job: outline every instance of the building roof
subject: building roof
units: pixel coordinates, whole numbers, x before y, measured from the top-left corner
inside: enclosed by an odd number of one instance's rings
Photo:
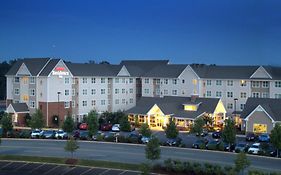
[[[48,76],[60,60],[61,59],[53,59],[48,62],[48,63],[43,69],[40,74],[40,76]]]
[[[162,111],[165,114],[173,114],[173,116],[180,118],[187,118],[194,119],[199,116],[205,113],[213,113],[215,110],[218,104],[220,99],[216,98],[196,98],[196,99],[193,103],[197,104],[201,103],[200,104],[197,111],[185,111],[184,108],[183,104],[186,104],[191,103],[191,97],[181,97],[167,96],[162,98],[160,97],[142,97],[137,101],[136,106],[126,111],[126,113],[141,114],[147,114],[150,109],[156,104]]]
[[[254,110],[260,105],[273,119],[273,120],[277,121],[281,121],[281,99],[263,98],[248,98],[246,103],[245,106],[244,110],[242,111],[241,118],[245,118],[244,119]]]
[[[160,65],[152,69],[143,75],[142,77],[156,77],[171,78],[175,78],[179,77],[179,76],[184,70],[188,65],[180,64],[169,64],[167,65]]]
[[[69,69],[73,76],[117,76],[122,67],[121,65],[102,64],[96,64],[70,63],[66,63],[66,65]]]
[[[25,58],[23,59],[19,59],[11,68],[7,73],[6,75],[16,75],[19,69],[23,63],[25,64],[32,76],[37,76],[38,74],[47,63],[50,59],[51,58]]]
[[[120,63],[120,65],[125,65],[131,76],[136,77],[140,77],[145,74],[145,73],[150,71],[156,67],[163,65],[167,65],[169,62],[169,60],[122,60]]]
[[[26,103],[13,103],[9,104],[11,105],[16,113],[21,112],[28,112],[29,111],[28,107]]]

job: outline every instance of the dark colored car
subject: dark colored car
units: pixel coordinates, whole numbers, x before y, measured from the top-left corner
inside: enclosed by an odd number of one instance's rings
[[[243,152],[248,152],[249,146],[248,144],[243,142],[239,142],[235,147],[235,151],[236,153]]]
[[[203,129],[201,133],[196,133],[196,136],[200,136],[204,137],[208,135],[208,130],[207,129]]]
[[[129,142],[132,143],[141,143],[141,140],[142,136],[136,133],[132,132],[127,136],[129,137],[127,137]]]
[[[90,140],[89,133],[89,131],[81,131],[79,136],[80,140]]]
[[[169,139],[166,140],[166,144],[169,146],[179,146],[181,143],[182,139],[178,137],[177,138],[173,138]]]
[[[55,138],[55,134],[56,132],[52,130],[46,130],[48,131],[43,131],[42,138],[47,139],[51,139]]]
[[[235,149],[236,144],[230,144],[229,146],[229,143],[225,143],[224,141],[224,151],[234,151]]]
[[[212,133],[212,137],[215,139],[220,139],[221,137],[221,132],[220,131],[216,131]]]
[[[246,137],[246,141],[252,141],[256,140],[256,135],[253,133],[247,133]]]
[[[275,150],[271,150],[270,155],[271,156],[273,157],[277,157],[277,149],[273,149]],[[281,158],[281,149],[279,150],[278,151],[278,157]]]
[[[112,127],[112,124],[108,123],[106,124],[102,124],[100,128],[100,130],[105,131],[111,131]]]
[[[97,133],[92,136],[92,139],[95,141],[103,140],[105,135],[103,132],[99,131]]]
[[[207,143],[209,144],[206,145],[206,149],[210,150],[214,150],[218,149],[218,147],[221,142],[219,141],[213,140]]]
[[[200,149],[204,149],[206,146],[206,141],[201,139],[198,140],[194,143],[192,145],[193,148]]]
[[[259,142],[269,142],[270,141],[270,137],[269,134],[261,134],[261,136],[260,134],[258,138]]]

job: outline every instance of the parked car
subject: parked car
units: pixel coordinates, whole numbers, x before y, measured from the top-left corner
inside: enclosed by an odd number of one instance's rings
[[[243,152],[247,152],[249,148],[249,145],[248,144],[243,142],[239,142],[235,147],[235,151],[236,153]]]
[[[79,137],[80,140],[90,140],[89,133],[89,131],[81,131]]]
[[[78,128],[81,130],[87,130],[88,128],[88,124],[86,123],[81,123]]]
[[[207,129],[203,129],[201,133],[196,133],[196,136],[200,136],[199,135],[203,137],[207,136],[208,134],[208,130]]]
[[[49,139],[53,139],[55,136],[55,131],[51,130],[46,130],[48,131],[43,131],[42,138]]]
[[[128,142],[133,143],[142,143],[142,139],[141,141],[142,136],[137,133],[133,131],[133,132],[130,133],[127,138],[128,140]]]
[[[255,141],[257,137],[256,136],[254,133],[247,133],[246,137],[246,141]]]
[[[78,139],[80,136],[80,131],[78,130],[74,130],[72,133],[72,137],[75,137],[73,138]]]
[[[210,150],[214,150],[218,149],[218,147],[221,142],[217,140],[213,140],[207,143],[209,144],[206,145],[206,149]]]
[[[166,140],[166,144],[169,146],[179,146],[181,144],[182,140],[180,137],[176,137],[178,138],[171,138]]]
[[[55,138],[58,139],[67,139],[68,138],[68,134],[62,130],[58,130],[55,135]]]
[[[258,138],[259,142],[269,142],[270,141],[270,137],[269,134],[261,134],[261,136],[260,134]]]
[[[97,133],[92,136],[92,139],[95,141],[102,140],[103,139],[105,134],[103,132],[99,131]]]
[[[111,130],[114,132],[120,132],[120,124],[115,124],[113,125]]]
[[[112,128],[112,124],[108,123],[104,124],[102,124],[100,128],[101,131],[110,131]]]
[[[30,138],[31,136],[31,132],[33,131],[29,130],[21,130],[19,134],[19,137],[22,138]]]
[[[224,142],[224,151],[231,151],[231,152],[235,150],[236,144],[234,143],[229,145],[229,143]]]
[[[259,154],[260,150],[261,150],[260,147],[260,143],[256,143],[252,144],[248,150],[248,153],[253,154]]]
[[[270,156],[275,157],[277,157],[277,149],[276,148],[270,152]],[[278,151],[278,157],[281,158],[281,149],[279,150]]]
[[[31,133],[31,138],[40,138],[42,136],[43,132],[42,130],[36,129],[37,130],[33,130]]]
[[[197,141],[192,144],[192,148],[200,149],[204,149],[206,146],[206,141],[201,139],[197,140],[195,140]]]
[[[212,133],[212,137],[215,139],[220,139],[221,137],[221,132],[220,131],[216,131]]]
[[[141,141],[143,144],[147,144],[151,139],[151,137],[147,137],[143,136],[141,137]]]

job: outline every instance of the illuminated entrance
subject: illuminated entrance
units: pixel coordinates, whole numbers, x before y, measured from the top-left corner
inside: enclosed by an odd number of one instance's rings
[[[253,124],[253,132],[256,133],[266,133],[267,131],[267,125],[265,124],[255,124],[257,123]]]

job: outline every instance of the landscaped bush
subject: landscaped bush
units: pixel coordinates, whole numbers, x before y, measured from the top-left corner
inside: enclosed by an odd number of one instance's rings
[[[124,136],[119,135],[118,138],[118,142],[124,143],[128,143],[128,139]]]
[[[104,140],[105,141],[110,142],[114,142],[115,141],[115,137],[113,136],[107,136],[109,137],[105,137]]]

